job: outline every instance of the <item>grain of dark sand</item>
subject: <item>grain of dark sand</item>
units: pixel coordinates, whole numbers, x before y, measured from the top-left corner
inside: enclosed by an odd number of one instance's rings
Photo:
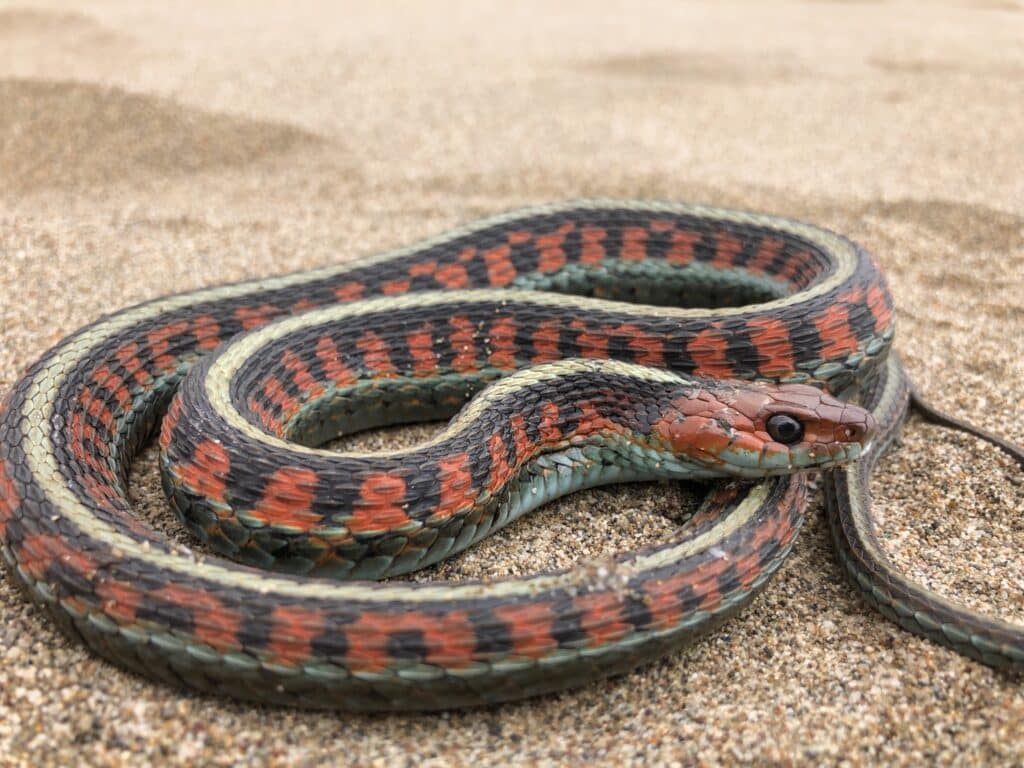
[[[566,3],[294,4],[262,2],[147,5],[111,0],[84,11],[28,1],[0,7],[0,391],[56,339],[103,313],[167,292],[313,267],[415,240],[462,221],[523,204],[595,195],[696,200],[794,216],[845,232],[876,253],[889,275],[899,311],[898,349],[921,388],[940,405],[1018,441],[1024,440],[1024,117],[1024,10],[1018,2]],[[1024,762],[1024,694],[1020,685],[896,628],[860,602],[837,569],[816,502],[791,559],[749,610],[706,639],[639,672],[566,694],[491,709],[441,715],[372,717],[265,709],[183,694],[121,672],[66,641],[0,577],[0,765],[613,764],[1000,764]],[[914,422],[872,486],[889,554],[917,579],[974,607],[1024,622],[1024,487],[1020,473],[978,442]],[[423,578],[496,576],[554,567],[648,543],[666,535],[691,497],[673,486],[634,486],[582,493],[552,506]],[[151,452],[132,477],[133,493],[148,520],[166,523]],[[413,433],[371,435],[364,444],[395,444]]]

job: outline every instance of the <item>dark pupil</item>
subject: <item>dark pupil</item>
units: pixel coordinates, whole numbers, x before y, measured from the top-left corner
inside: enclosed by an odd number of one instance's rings
[[[801,423],[795,419],[787,415],[781,414],[777,414],[769,418],[767,425],[767,430],[771,437],[778,442],[785,444],[792,444],[797,442],[803,437],[803,427]]]

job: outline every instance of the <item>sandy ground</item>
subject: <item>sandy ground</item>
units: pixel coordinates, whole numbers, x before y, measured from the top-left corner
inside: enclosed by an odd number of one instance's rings
[[[870,247],[887,269],[899,308],[899,348],[918,383],[939,405],[1024,442],[1024,114],[1024,6],[1019,2],[762,2],[274,3],[141,4],[108,0],[79,11],[27,0],[0,12],[0,392],[52,342],[102,313],[166,292],[316,266],[402,244],[479,216],[524,204],[593,195],[698,200],[795,216],[842,231]],[[558,696],[486,710],[430,716],[370,717],[266,710],[182,694],[118,671],[65,640],[0,577],[0,765],[318,765],[328,762],[374,765],[847,763],[1024,763],[1024,687],[902,631],[862,604],[839,574],[816,503],[787,566],[747,612],[693,647],[631,675]],[[1024,483],[1018,471],[976,442],[914,422],[873,486],[888,550],[900,566],[943,593],[1010,619],[1024,622]],[[679,488],[640,486],[580,493],[522,522],[429,577],[525,572],[644,544],[667,534],[689,496]],[[152,452],[132,476],[142,515],[165,524]],[[393,444],[416,433],[371,435],[365,444]]]

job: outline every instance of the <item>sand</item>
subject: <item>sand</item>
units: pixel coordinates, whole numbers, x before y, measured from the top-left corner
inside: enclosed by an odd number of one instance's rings
[[[147,4],[110,0],[83,11],[25,0],[0,13],[0,392],[50,344],[98,315],[166,292],[313,267],[403,244],[482,215],[525,204],[587,196],[666,198],[737,206],[797,217],[847,233],[876,253],[888,274],[898,307],[898,349],[921,388],[940,406],[1024,442],[1024,118],[1024,6],[1019,2],[619,2],[245,3]],[[642,671],[566,694],[491,709],[435,715],[372,717],[264,709],[180,693],[117,670],[65,639],[0,576],[0,765],[280,765],[729,764],[1024,763],[1024,687],[899,629],[862,604],[837,569],[816,500],[792,557],[752,607],[705,640]],[[914,421],[873,485],[887,549],[899,566],[942,593],[1011,620],[1024,621],[1024,478],[1009,463],[978,443]],[[648,543],[666,535],[693,494],[681,488],[652,485],[591,491],[560,501],[421,579],[523,573]],[[161,527],[168,523],[151,451],[131,477],[142,515]],[[392,445],[424,432],[370,434],[363,445]]]

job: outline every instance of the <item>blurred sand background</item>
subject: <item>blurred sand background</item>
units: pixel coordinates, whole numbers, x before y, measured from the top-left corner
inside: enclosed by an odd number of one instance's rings
[[[918,384],[937,404],[1024,442],[1024,5],[1020,2],[452,2],[229,2],[142,4],[120,0],[64,5],[26,1],[0,4],[0,392],[52,342],[105,312],[171,291],[308,268],[403,244],[480,216],[525,204],[587,196],[666,198],[737,206],[797,217],[844,232],[876,253],[888,272],[899,310],[898,347]],[[0,575],[0,765],[259,765],[726,764],[1023,763],[1024,686],[902,631],[862,604],[837,569],[816,502],[790,561],[752,608],[704,641],[634,674],[558,696],[490,709],[441,715],[374,717],[267,710],[183,694],[120,672],[64,639]],[[1024,478],[989,448],[915,421],[873,485],[889,553],[930,587],[1007,618],[1024,622]],[[555,504],[425,578],[522,573],[641,545],[666,535],[691,496],[677,487],[637,486],[592,491]],[[133,490],[147,519],[166,525],[152,450],[133,475]],[[363,446],[410,440],[422,430],[370,435]]]

